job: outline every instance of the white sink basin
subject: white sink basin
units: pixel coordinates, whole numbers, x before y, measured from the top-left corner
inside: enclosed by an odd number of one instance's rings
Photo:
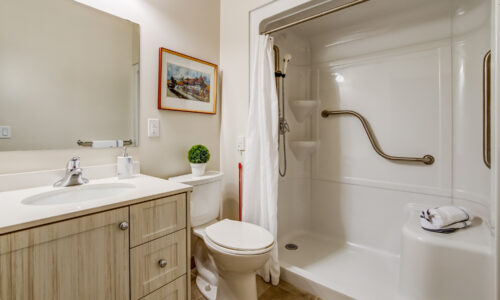
[[[47,192],[36,195],[23,199],[20,203],[27,205],[52,205],[74,203],[78,203],[110,197],[125,193],[135,188],[136,185],[124,183],[111,183],[107,184],[94,184],[71,187],[66,187],[55,191]]]

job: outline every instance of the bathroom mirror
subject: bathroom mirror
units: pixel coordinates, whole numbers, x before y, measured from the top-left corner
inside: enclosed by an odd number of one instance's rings
[[[136,145],[138,133],[139,57],[139,25],[95,9],[72,0],[1,0],[0,5],[0,151],[52,149],[63,149],[79,147],[77,141],[95,141],[112,140],[131,140]]]

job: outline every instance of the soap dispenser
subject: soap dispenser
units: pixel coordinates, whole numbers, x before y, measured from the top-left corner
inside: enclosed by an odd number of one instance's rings
[[[129,178],[133,176],[133,161],[132,157],[128,155],[127,151],[127,147],[124,147],[122,156],[118,156],[117,159],[117,175],[119,179]]]

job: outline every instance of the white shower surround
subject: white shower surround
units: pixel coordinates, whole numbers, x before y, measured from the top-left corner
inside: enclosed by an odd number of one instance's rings
[[[400,231],[407,218],[404,207],[411,202],[426,205],[456,204],[468,207],[490,224],[490,215],[495,225],[496,214],[490,212],[497,207],[490,203],[490,175],[481,160],[481,60],[489,45],[489,27],[486,32],[480,23],[472,23],[490,7],[482,5],[460,18],[453,19],[433,16],[434,20],[419,20],[418,15],[426,11],[413,10],[405,18],[397,15],[377,19],[341,30],[317,34],[312,23],[274,34],[282,55],[289,52],[293,57],[286,79],[287,106],[292,100],[315,99],[320,101],[317,111],[308,122],[298,123],[288,106],[287,117],[291,130],[287,141],[312,139],[320,141],[321,145],[309,161],[297,161],[291,151],[287,152],[289,172],[286,178],[280,179],[278,209],[279,243],[295,242],[306,246],[294,252],[279,248],[284,278],[327,299],[352,299],[345,295],[361,299],[396,299],[401,238]],[[431,154],[437,158],[433,166],[394,164],[380,158],[373,150],[358,120],[350,117],[318,118],[321,109],[354,109],[365,115],[370,122],[383,149],[390,154],[416,156]],[[250,35],[251,45],[260,25],[262,29],[271,17],[309,1],[276,1],[251,13]],[[467,1],[445,1],[431,7],[443,13],[451,4]],[[391,87],[389,82],[402,77],[403,88]],[[353,83],[331,84],[337,80],[354,78],[358,79]],[[368,95],[360,86],[378,91]],[[464,31],[471,28],[476,32],[471,35]],[[470,47],[480,42],[484,48]],[[462,74],[455,68],[467,68]],[[304,84],[304,77],[309,77],[308,84]],[[462,79],[461,85],[451,84]],[[477,101],[464,101],[472,97]],[[326,295],[324,285],[330,290]],[[390,23],[398,25],[387,28]]]

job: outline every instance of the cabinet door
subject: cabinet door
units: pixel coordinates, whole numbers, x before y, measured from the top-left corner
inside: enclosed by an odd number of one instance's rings
[[[96,300],[129,299],[129,234],[127,228],[120,229],[119,224],[124,221],[128,221],[128,208],[122,208],[82,217],[0,236],[0,300],[22,300],[26,299],[35,300],[73,300],[88,299]]]

